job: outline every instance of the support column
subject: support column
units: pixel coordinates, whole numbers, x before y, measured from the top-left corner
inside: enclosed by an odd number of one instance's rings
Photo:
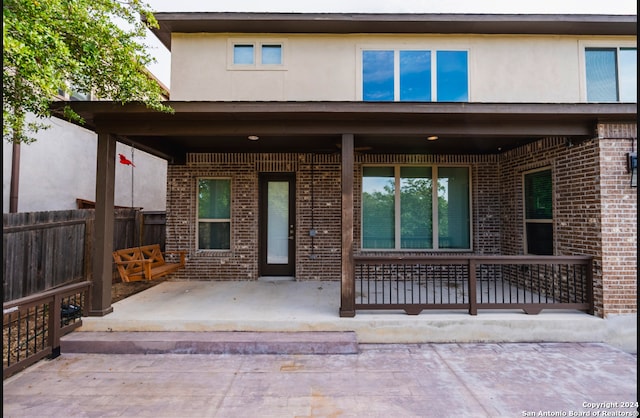
[[[353,177],[354,165],[354,134],[342,134],[341,159],[341,168],[342,220],[342,225],[341,280],[341,298],[340,317],[355,317],[355,292],[354,269],[353,251],[354,203],[353,197],[354,183]]]
[[[113,135],[106,133],[98,133],[97,158],[96,185],[95,219],[94,228],[95,239],[93,251],[93,267],[90,316],[105,316],[113,311],[111,304],[112,276],[112,259],[114,228],[114,206],[115,172],[116,141]]]

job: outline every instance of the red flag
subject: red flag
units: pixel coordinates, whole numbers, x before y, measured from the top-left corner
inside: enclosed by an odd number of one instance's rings
[[[131,165],[132,167],[136,167],[135,166],[132,161],[131,161],[124,156],[126,155],[120,154],[119,155],[120,159],[120,163],[126,165]]]

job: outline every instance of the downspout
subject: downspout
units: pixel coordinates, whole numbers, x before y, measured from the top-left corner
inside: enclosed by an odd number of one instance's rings
[[[10,204],[9,213],[17,213],[18,209],[19,180],[20,170],[20,142],[14,138],[12,152],[12,167],[11,171],[10,194]]]
[[[20,155],[22,135],[23,131],[25,128],[25,115],[14,103],[13,107],[14,119],[12,119],[12,160],[11,177],[10,186],[9,213],[18,213],[19,182],[20,172]],[[22,86],[20,82],[21,80],[19,77],[14,80],[16,91],[20,94]],[[17,104],[21,102],[22,97],[18,96]]]

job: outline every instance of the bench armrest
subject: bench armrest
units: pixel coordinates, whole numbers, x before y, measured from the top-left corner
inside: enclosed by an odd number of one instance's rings
[[[143,272],[146,279],[150,281],[151,275],[151,270],[152,260],[142,258],[144,259],[129,260],[117,261],[113,260],[115,264],[125,266],[124,268],[127,269],[127,265],[137,263],[141,263],[143,268]],[[123,272],[120,272],[122,277]]]

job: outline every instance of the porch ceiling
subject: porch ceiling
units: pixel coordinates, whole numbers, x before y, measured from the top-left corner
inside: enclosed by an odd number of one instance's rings
[[[354,134],[356,151],[371,153],[488,154],[501,152],[548,136],[561,136],[579,140],[595,136],[597,122],[637,122],[637,105],[616,103],[598,104],[420,103],[320,102],[167,102],[176,112],[171,114],[150,110],[139,104],[126,104],[102,102],[58,102],[53,105],[53,114],[59,114],[66,103],[82,116],[88,129],[117,135],[119,140],[174,163],[184,163],[187,153],[200,152],[296,152],[331,153],[338,152],[342,133]],[[248,140],[250,134],[258,136],[259,141]],[[431,135],[439,136],[437,141],[426,140]]]

